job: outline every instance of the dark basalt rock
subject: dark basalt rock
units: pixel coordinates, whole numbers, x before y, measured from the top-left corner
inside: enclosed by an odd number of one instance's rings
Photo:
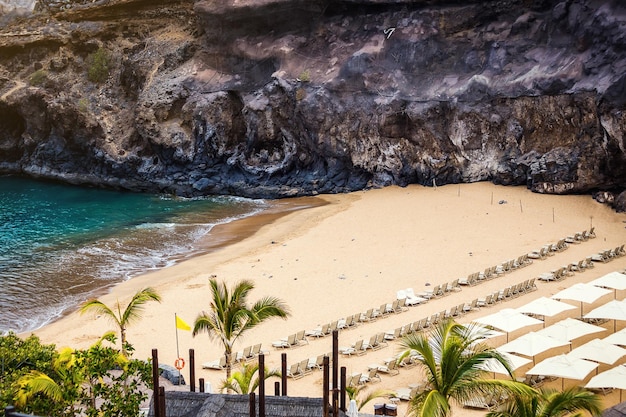
[[[498,0],[488,1],[333,0],[179,1],[111,0],[81,1],[40,0],[35,14],[10,20],[0,31],[0,173],[19,173],[73,182],[135,190],[193,195],[222,193],[258,197],[280,197],[343,192],[372,187],[417,183],[427,186],[486,180],[508,185],[525,185],[535,192],[564,194],[626,189],[626,75],[626,9],[622,2],[581,0],[553,1]],[[89,81],[87,73],[99,48],[107,51],[109,75],[102,85]],[[614,199],[617,210],[624,206],[622,194]]]

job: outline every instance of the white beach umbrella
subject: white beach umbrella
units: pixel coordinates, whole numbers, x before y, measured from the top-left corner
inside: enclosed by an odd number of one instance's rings
[[[508,340],[508,333],[535,324],[540,324],[544,323],[540,320],[530,317],[511,308],[505,308],[496,313],[479,318],[474,320],[474,322],[485,325],[490,326],[507,333],[507,342]]]
[[[566,318],[543,329],[537,332],[543,335],[563,341],[571,341],[583,336],[595,333],[606,331],[606,329],[602,327],[583,322],[583,321],[571,318]]]
[[[518,338],[499,347],[498,350],[502,352],[515,353],[527,356],[532,357],[534,363],[534,357],[538,354],[553,348],[563,346],[569,345],[570,342],[557,339],[543,335],[538,332],[529,332]]]
[[[582,303],[592,303],[608,293],[609,295],[612,291],[589,284],[583,283],[577,283],[553,295],[551,298],[559,300],[565,299],[568,300],[572,300],[581,302],[581,316],[583,313],[583,308]]]
[[[544,297],[540,297],[516,309],[518,312],[539,315],[546,317],[551,317],[571,309],[576,309],[576,307],[570,304],[566,303],[550,298]]]
[[[567,356],[573,358],[581,358],[612,365],[626,355],[626,350],[603,340],[596,338],[582,345],[568,353]]]
[[[626,346],[626,328],[623,329],[608,336],[603,339],[603,340],[615,345]]]
[[[358,410],[356,400],[352,399],[349,404],[348,408],[346,412],[346,416],[351,417],[358,417]]]
[[[599,319],[609,319],[614,320],[614,330],[615,332],[616,320],[626,320],[626,301],[613,300],[605,304],[594,309],[588,313],[584,315],[584,318]]]
[[[531,362],[531,360],[523,357],[512,354],[507,352],[502,351],[500,352],[505,358],[511,367],[512,370],[515,370]],[[502,374],[508,374],[507,370],[504,367],[500,362],[493,358],[489,358],[484,362],[480,366],[481,369],[491,372]]]
[[[618,366],[603,372],[591,378],[589,382],[585,386],[585,388],[613,388],[622,390],[626,389],[626,365],[618,365]],[[620,402],[621,400],[621,391],[620,393]]]
[[[616,293],[617,290],[626,290],[626,274],[614,271],[592,281],[588,283],[595,286],[613,289]]]
[[[563,354],[547,358],[529,370],[525,375],[538,375],[549,376],[567,379],[583,380],[595,369],[599,366],[597,363],[579,358],[571,358]]]
[[[626,301],[612,300],[603,305],[596,308],[584,315],[584,318],[596,318],[603,319],[622,320],[626,320]]]
[[[467,324],[462,324],[468,338],[484,340],[504,335],[505,333],[498,331],[492,329],[481,324],[474,322]]]

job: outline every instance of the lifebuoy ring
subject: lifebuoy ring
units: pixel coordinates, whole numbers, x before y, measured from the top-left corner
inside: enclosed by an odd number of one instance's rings
[[[174,365],[176,369],[180,370],[184,368],[185,364],[185,362],[183,358],[177,358],[175,361]]]

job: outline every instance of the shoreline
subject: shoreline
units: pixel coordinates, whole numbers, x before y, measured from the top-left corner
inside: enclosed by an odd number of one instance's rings
[[[116,291],[116,287],[147,274],[156,273],[172,268],[179,264],[193,260],[194,258],[206,256],[253,236],[261,228],[270,225],[282,217],[294,212],[328,204],[324,200],[316,197],[298,197],[286,202],[272,200],[268,201],[268,207],[258,212],[254,213],[222,223],[216,224],[205,237],[197,242],[193,251],[187,254],[171,259],[171,264],[166,266],[134,274],[127,279],[100,287],[89,292],[90,297],[87,299],[102,298]],[[32,330],[16,333],[23,337],[51,325],[58,321],[78,312],[80,305],[68,308],[53,319]]]
[[[135,358],[149,357],[152,347],[159,350],[159,362],[171,364],[179,354],[185,357],[188,349],[195,349],[197,376],[218,388],[224,372],[201,369],[201,364],[219,358],[222,349],[204,333],[192,338],[190,332],[178,331],[181,351],[177,353],[174,313],[190,324],[210,301],[207,278],[214,275],[230,284],[243,279],[252,279],[256,286],[250,297],[251,303],[264,296],[278,296],[290,306],[292,314],[287,320],[272,320],[248,332],[235,346],[236,352],[255,343],[263,343],[268,367],[280,367],[280,353],[289,353],[289,364],[330,351],[330,338],[309,340],[309,344],[295,349],[277,350],[271,343],[296,331],[313,329],[318,325],[391,302],[399,289],[411,287],[418,293],[434,285],[445,283],[521,255],[575,233],[594,227],[599,237],[577,245],[571,245],[564,252],[484,283],[410,309],[406,312],[340,332],[339,346],[350,345],[360,338],[366,339],[376,332],[383,332],[532,277],[626,242],[625,215],[616,213],[587,196],[559,196],[535,194],[522,187],[507,187],[484,183],[432,188],[418,186],[390,187],[347,194],[317,196],[324,204],[306,209],[289,212],[262,225],[250,236],[229,244],[212,253],[192,258],[164,270],[147,273],[117,286],[100,300],[111,306],[119,296],[122,305],[139,289],[152,285],[162,296],[164,302],[147,305],[143,320],[128,329],[128,340],[136,347]],[[77,348],[87,347],[113,326],[102,318],[73,314],[35,332],[46,343]],[[555,283],[537,283],[538,290],[510,302],[464,315],[461,322],[508,307],[515,307],[542,295],[548,296],[575,282],[588,282],[604,272],[626,268],[626,256]],[[380,362],[396,353],[397,345],[390,343],[390,347],[358,357],[341,358],[349,373],[363,371],[370,364]],[[321,376],[319,372],[298,380],[289,380],[290,396],[321,396]],[[404,370],[397,376],[382,375],[384,380],[371,388],[399,388],[418,378],[412,370]],[[473,415],[463,408],[457,415]]]

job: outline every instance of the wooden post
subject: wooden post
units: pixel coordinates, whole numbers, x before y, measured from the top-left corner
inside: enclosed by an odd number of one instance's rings
[[[332,335],[333,339],[332,344],[333,342],[333,393],[332,400],[333,412],[333,416],[338,416],[338,412],[339,382],[338,351],[338,330],[334,330]]]
[[[346,389],[347,375],[347,371],[345,366],[342,366],[340,372],[341,383],[340,386],[340,409],[345,412],[347,410],[346,403]]]
[[[323,385],[322,383],[323,389],[323,417],[329,417],[329,382],[330,384],[329,377],[329,357],[324,355],[323,364]]]
[[[205,382],[204,378],[200,378],[199,381],[199,392],[204,393],[205,391]]]
[[[166,406],[165,395],[165,391],[164,387],[159,387],[159,394],[158,398],[159,404],[159,413],[160,411],[159,417],[166,417]]]
[[[262,353],[258,355],[258,363],[259,385],[259,417],[265,417],[265,367],[264,354]]]
[[[194,392],[196,391],[195,378],[195,353],[194,349],[189,349],[189,368],[190,388],[190,392]]]
[[[281,372],[282,392],[282,396],[287,396],[287,354],[285,353],[281,353]]]
[[[253,392],[252,391],[249,395],[249,416],[252,417],[256,417],[256,404],[255,393]]]
[[[159,378],[158,357],[158,353],[157,349],[152,349],[152,367],[153,389],[153,401],[154,413],[155,417],[160,417],[161,415],[160,411],[159,392]]]

